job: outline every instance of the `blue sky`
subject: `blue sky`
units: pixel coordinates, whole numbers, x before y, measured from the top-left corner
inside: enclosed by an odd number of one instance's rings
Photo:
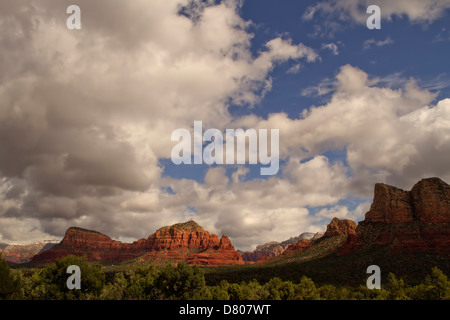
[[[249,250],[269,241],[281,241],[304,232],[324,231],[332,217],[361,221],[370,207],[374,184],[380,182],[407,189],[423,178],[436,176],[450,181],[450,19],[450,0],[325,0],[321,1],[257,0],[75,1],[81,11],[81,30],[67,28],[67,8],[73,1],[2,0],[0,6],[0,163],[0,242],[21,243],[61,238],[69,227],[76,226],[99,231],[126,242],[146,237],[161,227],[193,219],[211,233],[227,234],[237,249]],[[174,165],[171,160],[172,134],[177,128],[191,129],[195,121],[203,121],[204,128],[231,129],[242,128],[279,130],[280,168],[276,176],[260,176],[260,165]],[[366,9],[372,3],[381,9],[381,30],[368,30]]]
[[[251,49],[254,56],[265,50],[265,44],[272,39],[280,36],[295,43],[302,43],[314,49],[320,56],[320,60],[313,63],[303,63],[292,59],[275,66],[270,73],[274,86],[257,105],[251,107],[230,105],[229,110],[234,117],[251,114],[265,118],[272,113],[284,112],[294,119],[304,110],[314,106],[321,106],[328,102],[333,93],[332,84],[341,66],[349,64],[365,71],[373,78],[377,77],[381,79],[384,86],[396,89],[401,88],[409,79],[414,78],[419,86],[437,94],[435,102],[450,96],[450,71],[445,62],[450,53],[450,24],[447,9],[442,17],[432,22],[411,21],[407,15],[382,18],[382,29],[369,30],[365,23],[335,19],[339,26],[338,31],[315,34],[315,26],[322,26],[325,19],[333,19],[333,17],[318,16],[308,22],[302,17],[314,1],[294,1],[246,0],[239,10],[241,17],[252,24],[247,28],[253,34]],[[205,165],[193,167],[172,165],[170,159],[162,162],[165,168],[164,174],[176,178],[187,178],[202,181],[209,167]],[[330,161],[345,161],[346,154],[341,150],[333,150],[326,153]],[[330,90],[327,94],[319,95],[312,89],[321,84]],[[262,178],[254,168],[249,167],[251,171],[246,177],[247,179]],[[294,73],[289,71],[299,64],[300,69]],[[335,51],[325,46],[330,44],[336,47]],[[371,17],[362,10],[361,14]]]

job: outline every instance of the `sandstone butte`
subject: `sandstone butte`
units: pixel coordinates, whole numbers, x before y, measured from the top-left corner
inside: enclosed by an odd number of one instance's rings
[[[206,266],[213,266],[229,264],[243,264],[242,258],[234,248],[227,236],[223,235],[220,240],[215,234],[208,233],[194,221],[191,221],[161,228],[146,239],[141,239],[132,243],[123,243],[113,240],[108,236],[95,231],[72,227],[67,230],[64,237],[60,243],[55,245],[49,250],[34,256],[32,262],[37,265],[41,265],[52,262],[56,259],[72,254],[79,256],[87,255],[89,261],[98,261],[102,263],[114,263],[138,258],[145,261],[172,262],[184,261],[188,263]]]
[[[419,181],[409,192],[389,185],[379,183],[375,185],[373,201],[369,211],[365,215],[365,219],[357,224],[353,221],[334,218],[328,225],[324,236],[319,240],[302,240],[289,246],[282,254],[282,256],[302,252],[328,238],[339,236],[343,236],[347,238],[337,251],[338,256],[350,253],[359,249],[380,246],[386,246],[395,252],[408,254],[424,252],[448,257],[450,253],[450,186],[439,178],[430,178]]]
[[[358,224],[354,233],[349,233],[347,240],[339,254],[345,254],[364,247],[377,246],[388,246],[393,250],[400,253],[413,253],[426,252],[432,254],[447,256],[450,254],[450,186],[439,178],[430,178],[419,181],[409,192],[384,184],[376,184],[375,186],[373,202],[363,221]]]

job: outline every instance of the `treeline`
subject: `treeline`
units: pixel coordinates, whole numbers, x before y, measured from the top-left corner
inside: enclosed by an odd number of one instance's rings
[[[406,299],[419,300],[433,300],[450,299],[450,282],[445,274],[437,268],[433,268],[430,273],[420,284],[410,285],[390,272],[381,290],[369,290],[366,286],[354,287],[338,287],[331,285],[317,286],[311,279],[304,276],[296,283],[289,281],[284,281],[276,277],[263,284],[255,280],[238,283],[230,283],[224,280],[217,285],[211,286],[206,284],[203,270],[196,266],[191,266],[181,263],[176,266],[167,266],[163,268],[157,268],[153,266],[137,267],[124,272],[117,272],[107,281],[102,265],[97,263],[88,263],[86,258],[70,256],[57,260],[41,269],[25,272],[18,269],[10,269],[4,260],[0,258],[0,299],[41,300],[72,300],[76,299],[89,300],[220,300],[369,300],[377,299],[384,300]],[[68,290],[67,285],[67,280],[70,275],[66,271],[69,265],[76,265],[80,267],[81,275],[81,290]]]

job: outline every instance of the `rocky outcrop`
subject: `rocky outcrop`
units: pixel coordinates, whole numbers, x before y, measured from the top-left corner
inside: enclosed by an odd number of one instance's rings
[[[313,240],[299,240],[299,241],[287,247],[287,248],[282,254],[282,255],[287,256],[295,253],[299,253],[302,252],[311,247],[314,242]]]
[[[421,179],[409,192],[397,188],[382,184],[375,185],[374,199],[370,209],[366,214],[365,220],[360,222],[353,235],[349,236],[346,243],[339,254],[346,254],[365,247],[388,246],[394,251],[404,253],[414,253],[425,252],[433,254],[444,255],[450,254],[450,188],[448,184],[438,178]]]
[[[113,263],[138,258],[148,261],[169,262],[185,261],[189,263],[203,265],[238,264],[243,264],[242,258],[232,245],[228,237],[224,236],[219,240],[217,236],[206,231],[193,221],[189,221],[160,229],[146,239],[141,239],[132,243],[123,243],[113,240],[108,236],[95,231],[72,227],[68,229],[62,241],[51,249],[35,256],[32,261],[37,264],[43,264],[71,254],[80,256],[86,255],[90,261],[99,261],[103,263]]]
[[[299,235],[300,236],[293,237],[280,243],[275,241],[269,242],[263,245],[258,245],[254,251],[240,252],[241,255],[244,261],[251,262],[265,261],[271,258],[276,257],[284,252],[289,246],[298,242],[302,240],[315,240],[320,238],[324,233],[313,233],[307,232]]]
[[[274,241],[266,243],[267,244],[257,246],[255,250],[253,251],[239,252],[241,255],[244,261],[251,262],[255,262],[260,260],[263,259],[274,257],[282,253],[285,249],[281,243]]]
[[[341,220],[337,218],[333,218],[331,222],[328,224],[327,229],[324,235],[324,237],[332,237],[347,234],[345,235],[351,234],[355,234],[355,231],[357,227],[357,225],[354,221],[348,220],[347,219]]]
[[[402,190],[398,188],[383,184],[377,183],[375,186],[373,202],[371,206],[370,211],[366,213],[366,221],[374,222],[395,223],[401,223],[412,222],[414,218],[413,215],[413,210],[411,194],[410,192]]]
[[[414,208],[414,218],[423,223],[450,223],[450,186],[446,183],[438,178],[431,178],[429,179],[425,179],[416,184],[412,189],[411,192],[412,207]]]
[[[448,184],[437,178],[430,178],[419,181],[409,192],[401,189],[384,184],[376,184],[374,190],[374,199],[369,211],[365,214],[365,219],[357,225],[354,221],[334,218],[328,225],[322,241],[300,241],[286,249],[282,256],[314,249],[318,252],[320,246],[333,248],[332,251],[339,256],[345,255],[361,249],[369,249],[382,246],[397,253],[406,254],[424,253],[442,256],[450,256],[450,189]],[[311,256],[306,252],[304,256]]]
[[[366,213],[365,221],[370,222],[401,223],[407,223],[417,221],[428,223],[446,223],[450,222],[450,186],[438,178],[431,178],[427,179],[423,179],[414,186],[411,191],[406,191],[384,184],[375,184],[374,198],[369,212]]]

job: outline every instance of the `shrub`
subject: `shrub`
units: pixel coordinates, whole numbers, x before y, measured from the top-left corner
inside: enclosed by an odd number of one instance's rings
[[[16,272],[13,272],[9,267],[4,259],[0,255],[0,300],[20,299],[23,298],[22,284],[20,275]]]

